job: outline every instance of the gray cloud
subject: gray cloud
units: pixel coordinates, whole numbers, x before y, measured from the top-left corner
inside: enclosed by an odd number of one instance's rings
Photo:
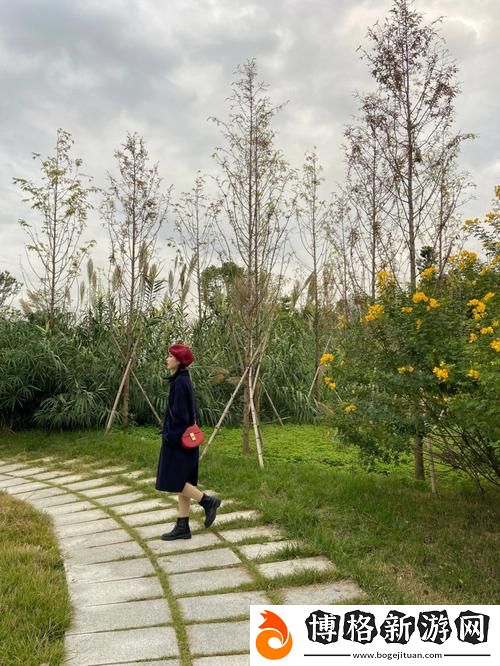
[[[304,152],[316,145],[325,169],[325,193],[333,190],[343,174],[341,147],[343,130],[357,109],[352,92],[373,87],[366,67],[355,50],[366,41],[366,29],[385,16],[391,0],[257,0],[253,2],[230,0],[109,0],[104,3],[97,0],[0,0],[0,146],[3,158],[0,164],[0,270],[7,269],[20,279],[19,262],[22,257],[25,238],[16,220],[29,214],[12,182],[13,175],[36,178],[36,165],[30,158],[32,150],[47,155],[53,148],[58,126],[70,130],[76,140],[74,154],[84,158],[85,171],[94,174],[97,184],[105,185],[105,171],[114,169],[113,151],[122,143],[128,130],[144,134],[152,160],[159,161],[165,185],[174,184],[176,194],[191,187],[197,169],[213,171],[212,151],[221,141],[218,129],[206,119],[211,115],[225,117],[235,68],[249,57],[256,56],[261,77],[270,84],[268,93],[274,103],[289,101],[276,118],[277,141],[294,167],[301,164]],[[479,138],[463,147],[461,167],[470,171],[477,186],[477,200],[464,208],[464,215],[480,215],[489,209],[495,183],[500,182],[500,130],[497,123],[500,108],[496,69],[499,55],[500,4],[495,0],[417,0],[416,7],[430,19],[445,15],[440,31],[458,65],[462,91],[456,105],[456,130],[478,132]],[[108,240],[95,212],[89,218],[88,236],[99,241],[94,254],[96,264],[105,264]]]

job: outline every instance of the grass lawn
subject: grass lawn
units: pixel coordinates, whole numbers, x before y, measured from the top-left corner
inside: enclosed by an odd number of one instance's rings
[[[61,664],[64,656],[64,633],[70,622],[70,609],[63,565],[51,527],[49,518],[37,512],[28,505],[0,492],[0,665],[39,666],[43,664],[54,666]]]
[[[500,599],[498,578],[499,506],[500,490],[490,487],[483,498],[472,483],[458,474],[439,472],[437,497],[432,496],[427,482],[413,480],[413,461],[408,459],[400,465],[378,465],[375,471],[366,472],[354,448],[340,445],[333,440],[326,426],[263,426],[265,469],[259,470],[255,453],[248,457],[240,455],[241,429],[222,429],[200,466],[200,482],[238,500],[243,507],[259,509],[266,522],[278,524],[289,537],[305,540],[308,553],[324,554],[336,564],[339,578],[352,577],[369,594],[365,603],[380,604],[445,603],[449,604],[498,603]],[[0,457],[57,455],[64,459],[77,458],[87,463],[124,464],[131,470],[143,470],[155,474],[160,441],[156,428],[130,428],[127,434],[116,429],[109,435],[95,431],[49,434],[36,431],[0,434]]]

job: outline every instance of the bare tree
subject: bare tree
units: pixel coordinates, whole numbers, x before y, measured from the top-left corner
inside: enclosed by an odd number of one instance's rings
[[[413,0],[393,0],[393,5],[382,26],[378,24],[367,32],[373,46],[370,51],[361,48],[363,58],[367,60],[373,76],[379,87],[376,97],[384,137],[380,144],[391,173],[390,187],[393,193],[394,206],[393,223],[400,230],[407,250],[410,276],[409,284],[412,290],[416,290],[418,245],[432,226],[432,216],[440,189],[440,178],[436,178],[436,170],[444,169],[450,153],[449,142],[443,142],[442,137],[450,132],[454,117],[453,102],[460,89],[456,81],[457,68],[435,27],[441,19],[425,25],[423,15],[413,9]],[[424,478],[423,453],[423,433],[416,431],[414,437],[415,469],[416,478]],[[469,135],[459,135],[449,140],[456,145]]]
[[[128,134],[122,149],[115,152],[119,173],[118,178],[108,173],[109,186],[101,208],[104,223],[109,232],[111,244],[110,266],[113,270],[112,283],[120,319],[121,330],[117,337],[124,339],[124,364],[122,418],[124,426],[128,425],[130,379],[134,351],[140,339],[141,317],[148,291],[147,286],[157,280],[158,268],[150,263],[155,250],[159,229],[166,218],[171,188],[163,195],[160,189],[161,183],[157,165],[149,166],[149,158],[143,138],[136,133]]]
[[[321,342],[322,333],[320,329],[322,304],[325,296],[321,293],[328,252],[328,228],[331,220],[332,206],[321,197],[320,188],[324,178],[320,175],[323,169],[320,163],[315,146],[313,150],[306,152],[301,175],[298,179],[295,188],[295,199],[296,205],[295,212],[297,227],[302,244],[311,262],[307,268],[309,273],[308,282],[308,303],[312,304],[313,319],[312,323],[314,343],[313,353],[314,371],[319,365],[322,351]],[[316,373],[315,390],[318,390],[319,373]]]
[[[251,58],[236,70],[240,78],[232,84],[233,92],[229,99],[230,115],[227,121],[212,118],[222,132],[227,145],[216,149],[214,156],[221,170],[218,180],[222,210],[233,233],[231,239],[220,249],[223,260],[228,261],[234,258],[233,246],[244,270],[243,279],[236,277],[233,296],[240,305],[233,310],[232,324],[234,341],[242,372],[250,368],[245,379],[243,403],[243,453],[249,453],[249,413],[251,409],[258,449],[260,444],[259,433],[259,388],[258,379],[269,326],[276,312],[284,268],[284,242],[291,211],[286,204],[287,186],[290,179],[290,170],[281,153],[274,145],[273,117],[284,105],[272,107],[269,98],[263,94],[267,86],[258,80],[256,60]],[[219,236],[223,242],[229,234],[221,229]],[[261,352],[254,358],[257,348]]]
[[[53,329],[56,313],[66,310],[71,300],[70,291],[80,271],[81,262],[95,241],[89,241],[78,247],[85,227],[88,211],[91,207],[88,195],[95,191],[94,187],[84,185],[91,182],[91,178],[79,172],[82,162],[80,158],[73,159],[70,154],[74,141],[69,132],[59,129],[57,135],[55,154],[43,159],[37,153],[33,153],[33,159],[39,161],[41,166],[41,184],[17,176],[13,180],[27,196],[23,201],[31,203],[31,208],[41,216],[41,229],[23,219],[18,221],[27,233],[31,242],[26,246],[28,263],[37,281],[37,285],[29,278],[24,277],[30,288],[28,292],[28,301],[22,301],[24,311],[31,311],[31,305],[46,312],[49,329]],[[36,258],[32,264],[30,253]]]
[[[344,150],[347,169],[345,191],[351,214],[353,230],[357,230],[352,235],[354,257],[358,270],[368,274],[369,284],[368,290],[371,298],[375,300],[376,280],[376,272],[385,265],[390,266],[394,272],[394,263],[400,248],[395,248],[389,241],[390,231],[387,227],[387,218],[393,203],[391,191],[388,185],[391,181],[391,175],[380,144],[383,139],[381,135],[381,125],[382,119],[378,113],[377,100],[371,95],[359,97],[362,114],[357,124],[348,126],[344,133],[346,140]]]
[[[378,24],[367,32],[373,46],[370,51],[361,48],[363,58],[367,60],[379,89],[373,100],[377,102],[377,113],[383,133],[380,145],[391,174],[390,186],[393,193],[394,205],[393,223],[399,227],[407,249],[411,289],[416,287],[417,244],[429,228],[435,200],[439,193],[439,180],[436,176],[436,168],[443,168],[450,153],[449,146],[441,141],[443,135],[449,132],[454,118],[453,102],[460,89],[456,81],[457,68],[435,27],[442,19],[425,24],[422,14],[413,9],[413,0],[393,0],[393,5],[383,25]],[[450,139],[454,144],[471,135],[459,135]]]
[[[199,171],[195,180],[195,184],[191,191],[183,194],[179,202],[175,205],[177,229],[180,233],[183,244],[187,249],[189,254],[194,260],[194,266],[193,270],[197,295],[197,305],[198,319],[201,320],[203,312],[202,273],[211,261],[207,251],[211,244],[214,221],[217,212],[215,203],[209,201],[205,191],[205,180]]]

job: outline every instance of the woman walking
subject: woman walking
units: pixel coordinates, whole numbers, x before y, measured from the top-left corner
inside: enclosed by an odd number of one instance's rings
[[[191,449],[186,449],[181,446],[181,438],[184,431],[196,421],[196,404],[189,372],[187,368],[193,361],[193,354],[190,348],[181,344],[174,344],[169,349],[169,354],[166,360],[167,367],[174,373],[168,378],[170,387],[162,433],[162,442],[157,471],[156,490],[178,493],[178,517],[173,530],[160,536],[163,540],[190,539],[189,516],[191,499],[197,501],[205,510],[205,527],[210,527],[215,519],[217,510],[221,504],[221,500],[214,496],[205,495],[197,488],[199,451],[198,447]]]

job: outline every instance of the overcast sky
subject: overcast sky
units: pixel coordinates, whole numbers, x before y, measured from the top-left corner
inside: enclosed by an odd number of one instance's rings
[[[352,92],[373,89],[368,70],[355,48],[366,43],[366,30],[386,15],[392,0],[117,0],[0,0],[0,270],[8,270],[22,282],[20,263],[24,264],[25,235],[17,223],[19,216],[34,220],[11,177],[38,177],[31,152],[52,153],[58,126],[70,131],[75,139],[74,155],[84,158],[84,171],[93,175],[98,186],[106,186],[105,172],[115,168],[113,152],[124,141],[127,131],[143,133],[152,161],[158,161],[165,188],[173,183],[176,196],[192,187],[197,169],[214,173],[213,148],[221,143],[218,128],[206,119],[211,115],[224,118],[237,64],[255,56],[261,78],[269,84],[268,94],[274,103],[289,101],[276,120],[277,142],[294,167],[302,165],[304,152],[315,145],[325,169],[325,192],[331,192],[344,175],[341,149],[343,130],[357,109]],[[476,186],[476,200],[465,206],[464,217],[482,215],[489,209],[495,184],[500,184],[500,95],[497,76],[500,57],[500,0],[417,0],[415,6],[430,20],[444,15],[440,32],[458,65],[462,92],[456,103],[456,131],[478,133],[478,138],[463,148],[459,167],[469,171]],[[86,237],[98,240],[93,255],[96,265],[104,267],[108,250],[107,236],[95,212],[90,215]]]

